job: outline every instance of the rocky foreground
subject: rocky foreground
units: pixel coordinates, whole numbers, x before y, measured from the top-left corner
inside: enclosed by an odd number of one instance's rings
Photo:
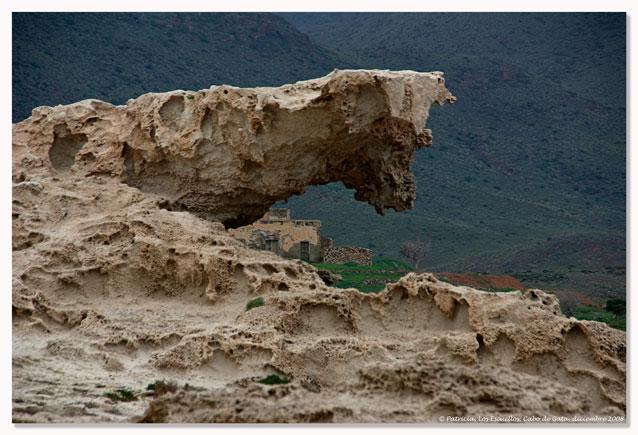
[[[13,126],[13,421],[17,422],[437,422],[448,417],[625,416],[625,333],[600,323],[564,318],[555,297],[538,290],[507,293],[488,293],[439,281],[431,274],[409,274],[377,295],[328,287],[311,265],[246,248],[224,229],[254,221],[274,202],[300,192],[308,185],[339,181],[357,190],[356,198],[371,203],[377,210],[410,208],[415,192],[409,166],[416,148],[431,144],[431,133],[423,128],[431,104],[455,100],[447,90],[441,73],[370,71],[336,71],[323,78],[275,88],[241,89],[223,85],[197,92],[178,91],[145,95],[118,107],[93,99],[66,106],[36,108],[30,118]]]

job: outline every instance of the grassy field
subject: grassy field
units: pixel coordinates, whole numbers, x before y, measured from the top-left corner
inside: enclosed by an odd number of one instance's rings
[[[413,270],[411,266],[400,261],[388,259],[374,259],[372,265],[368,266],[363,266],[352,263],[341,264],[319,263],[313,263],[314,266],[321,270],[327,270],[340,275],[343,278],[335,285],[340,288],[355,288],[365,293],[381,291],[387,282],[394,282],[407,273]]]

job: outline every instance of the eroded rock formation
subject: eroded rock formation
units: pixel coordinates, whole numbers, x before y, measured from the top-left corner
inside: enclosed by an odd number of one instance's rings
[[[430,105],[455,100],[445,87],[442,73],[395,72],[375,70],[336,70],[327,76],[277,88],[242,89],[230,86],[216,86],[198,92],[182,91],[148,94],[127,102],[126,106],[114,106],[97,100],[86,100],[72,105],[34,108],[32,116],[14,127],[14,157],[19,159],[23,168],[31,173],[37,168],[59,173],[68,171],[82,175],[109,174],[143,191],[163,195],[168,209],[191,211],[207,219],[221,221],[228,227],[246,225],[261,217],[273,203],[304,191],[305,186],[339,181],[356,190],[355,198],[372,204],[380,214],[389,207],[399,211],[411,208],[415,193],[414,182],[409,166],[415,150],[432,142],[431,131],[424,129]]]
[[[333,177],[358,185],[370,173],[372,187],[359,186],[360,195],[378,206],[407,206],[414,192],[406,165],[415,146],[430,140],[419,130],[430,102],[450,97],[435,74],[358,72],[337,72],[326,78],[272,90],[244,90],[222,87],[194,94],[178,92],[143,96],[120,108],[93,101],[63,107],[35,109],[33,118],[14,126],[13,209],[13,419],[17,422],[99,422],[150,421],[183,422],[380,422],[437,422],[439,417],[472,415],[521,416],[625,415],[625,334],[600,323],[564,318],[555,297],[538,290],[489,293],[440,281],[430,274],[410,274],[376,294],[329,287],[312,265],[249,249],[229,235],[222,224],[176,209],[177,204],[210,218],[243,221],[240,207],[258,209],[275,197]],[[396,126],[411,125],[401,140],[391,128],[376,143],[371,129],[358,131],[383,104]],[[263,109],[253,132],[236,104],[247,104],[254,97]],[[336,100],[354,104],[340,120],[319,120]],[[202,100],[218,101],[232,97],[209,125]],[[362,141],[328,142],[337,132]],[[278,148],[275,136],[298,139]],[[314,96],[314,103],[297,99],[303,91]],[[286,384],[264,385],[270,375]],[[354,148],[369,157],[352,160]],[[365,87],[376,76],[384,85]],[[216,139],[242,134],[253,139]],[[310,111],[293,122],[287,117]],[[275,94],[282,98],[278,103],[268,102]],[[382,100],[374,90],[385,89]]]

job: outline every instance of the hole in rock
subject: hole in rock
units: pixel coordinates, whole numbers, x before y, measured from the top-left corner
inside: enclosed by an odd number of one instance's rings
[[[59,171],[66,171],[70,169],[75,162],[75,157],[82,147],[87,143],[88,139],[85,134],[71,134],[66,126],[56,126],[54,133],[54,140],[50,149],[49,150],[49,157],[52,167]]]
[[[284,258],[312,264],[320,270],[322,279],[328,278],[330,287],[355,288],[363,292],[378,292],[384,289],[387,283],[395,282],[413,269],[401,256],[399,244],[406,239],[392,240],[387,235],[394,233],[403,215],[390,209],[384,217],[377,214],[369,204],[354,200],[355,189],[348,189],[341,181],[319,185],[308,185],[303,194],[294,194],[286,200],[276,202],[252,224],[233,227],[224,222],[233,236],[252,248],[273,252]],[[304,271],[290,267],[283,267],[285,274],[291,280],[301,279]],[[383,229],[383,231],[369,231],[370,228]],[[338,258],[328,257],[328,253],[335,254]],[[417,232],[417,237],[424,237]]]

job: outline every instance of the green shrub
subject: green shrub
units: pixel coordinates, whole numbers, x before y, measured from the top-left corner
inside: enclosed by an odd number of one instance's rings
[[[573,315],[576,318],[580,320],[591,320],[605,323],[614,328],[622,330],[626,330],[626,316],[619,316],[603,309],[591,306],[580,306],[575,311]]]
[[[122,388],[114,391],[115,392],[110,392],[104,393],[104,397],[105,396],[114,401],[128,402],[137,400],[137,397],[134,391],[128,388]]]
[[[264,305],[265,304],[263,299],[262,297],[258,297],[249,301],[246,305],[246,309],[247,311]]]
[[[610,312],[616,315],[620,316],[624,316],[626,313],[626,301],[623,299],[613,298],[615,299],[610,299],[606,301],[605,309]]]

